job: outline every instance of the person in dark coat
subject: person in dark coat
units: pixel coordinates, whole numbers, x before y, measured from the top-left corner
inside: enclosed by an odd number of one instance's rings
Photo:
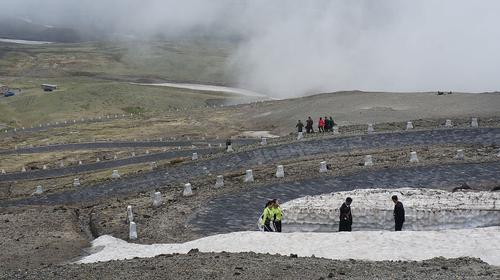
[[[352,217],[351,210],[350,206],[352,202],[352,198],[348,197],[347,197],[345,202],[344,202],[340,208],[339,232],[344,231],[348,231],[349,233],[352,229]]]
[[[306,132],[309,133],[314,133],[313,126],[313,121],[311,117],[309,116],[306,122]]]
[[[302,120],[298,120],[298,122],[296,126],[296,127],[298,131],[299,132],[303,132],[303,130],[304,124],[300,121]]]
[[[403,224],[405,221],[405,212],[403,204],[399,201],[397,195],[393,195],[392,197],[392,201],[395,203],[394,212],[395,227],[395,231],[401,231],[403,226]]]

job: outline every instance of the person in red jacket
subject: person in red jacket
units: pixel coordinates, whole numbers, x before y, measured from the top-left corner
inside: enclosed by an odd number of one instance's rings
[[[319,133],[320,132],[324,132],[325,122],[321,116],[319,119],[318,126]]]

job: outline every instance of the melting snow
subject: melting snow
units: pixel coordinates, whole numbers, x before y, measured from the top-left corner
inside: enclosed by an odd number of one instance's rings
[[[146,245],[134,244],[106,235],[98,238],[91,243],[95,253],[83,258],[78,262],[85,263],[124,259],[130,259],[136,257],[151,257],[161,254],[186,253],[191,249],[197,248],[202,252],[249,252],[277,254],[283,255],[296,254],[300,256],[313,256],[331,259],[360,259],[376,261],[387,260],[422,260],[440,256],[448,258],[453,258],[466,256],[480,258],[492,265],[500,265],[500,227],[490,227],[486,228],[436,231],[405,231],[401,232],[381,231],[367,231],[332,233],[276,233],[254,232],[238,232],[212,236],[180,244],[160,244]]]

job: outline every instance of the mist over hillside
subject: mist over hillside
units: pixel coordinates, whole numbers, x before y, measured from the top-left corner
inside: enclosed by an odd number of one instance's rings
[[[268,1],[220,0],[150,1],[126,0],[122,1],[106,0],[102,1],[50,0],[44,1],[21,0],[3,3],[0,18],[13,17],[28,19],[39,24],[62,28],[58,41],[129,39],[134,40],[172,40],[185,36],[231,38],[239,43],[227,62],[227,70],[237,75],[234,82],[243,87],[277,97],[299,96],[309,93],[353,89],[383,91],[414,91],[447,90],[471,92],[493,91],[500,89],[500,81],[497,77],[500,63],[500,19],[497,15],[500,10],[500,2],[492,0],[478,1],[463,0],[423,1],[398,1],[394,0],[370,1],[314,1],[284,0]],[[33,32],[38,40],[50,40],[50,33],[56,30]]]

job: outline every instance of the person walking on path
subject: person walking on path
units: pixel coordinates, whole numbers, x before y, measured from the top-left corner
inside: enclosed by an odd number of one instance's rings
[[[298,120],[298,122],[296,126],[296,127],[298,131],[299,132],[303,132],[303,130],[304,124],[300,121],[302,120]]]
[[[392,197],[392,201],[393,201],[395,205],[394,210],[395,229],[395,231],[401,231],[404,223],[405,221],[405,212],[403,204],[398,199],[397,195],[393,195]]]
[[[273,205],[271,209],[271,211],[273,218],[273,224],[276,232],[281,232],[282,230],[282,210],[276,199],[273,200]]]
[[[319,118],[318,127],[318,131],[320,132],[324,132],[325,122],[322,117]]]
[[[329,121],[330,120],[331,130],[333,133],[333,127],[336,125],[331,115],[330,117]]]
[[[351,210],[350,206],[352,202],[352,198],[348,197],[347,197],[345,202],[344,202],[340,208],[339,232],[344,231],[348,231],[349,233],[352,229],[352,217]]]
[[[273,232],[272,228],[271,227],[271,222],[272,222],[274,217],[272,208],[273,206],[273,202],[272,200],[267,202],[262,215],[261,218],[261,224],[263,227],[264,232]]]
[[[313,121],[311,117],[309,116],[306,122],[306,131],[309,135],[309,133],[314,133],[313,126]]]

